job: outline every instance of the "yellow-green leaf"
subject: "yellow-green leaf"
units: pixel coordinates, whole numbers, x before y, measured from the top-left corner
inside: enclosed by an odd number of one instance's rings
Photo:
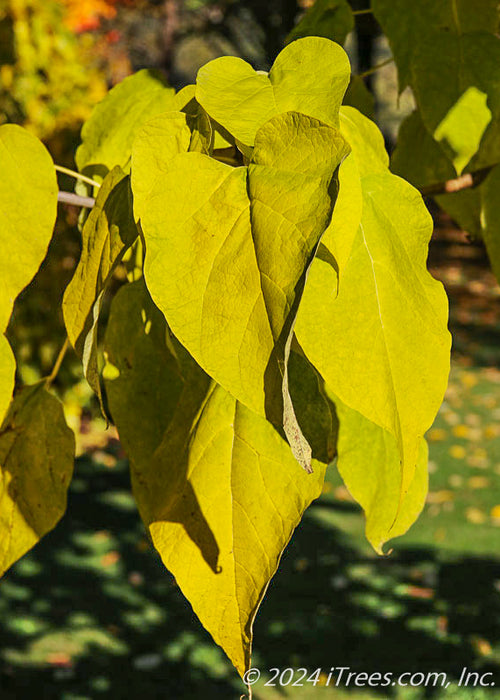
[[[330,390],[346,405],[393,435],[397,442],[401,457],[400,496],[402,500],[414,478],[421,438],[432,423],[443,397],[449,369],[450,336],[447,330],[447,300],[442,286],[429,275],[426,268],[427,247],[432,231],[432,221],[418,192],[405,182],[390,173],[379,157],[372,157],[372,174],[365,172],[361,176],[362,216],[347,260],[337,273],[334,242],[337,236],[331,225],[311,269],[296,323],[297,338],[307,356],[323,377]],[[352,139],[353,153],[350,157],[362,163],[365,171],[370,160],[361,158],[361,140]],[[341,282],[336,296],[338,274]],[[358,114],[357,120],[368,121]]]
[[[79,170],[93,176],[104,177],[108,171],[117,165],[126,170],[128,166],[131,153],[132,143],[139,128],[150,119],[163,112],[182,108],[184,100],[177,98],[173,89],[165,86],[163,79],[157,74],[148,70],[140,70],[114,87],[94,109],[90,117],[84,124],[81,135],[82,142],[77,150],[75,158]]]
[[[315,462],[315,474],[307,475],[297,464],[287,444],[267,421],[245,408],[221,387],[212,383],[181,347],[170,338],[164,320],[148,299],[142,281],[121,289],[113,301],[106,337],[106,351],[116,377],[106,382],[112,415],[131,459],[133,488],[142,516],[165,565],[173,574],[200,620],[242,674],[250,665],[253,621],[270,579],[276,571],[281,554],[306,508],[321,492],[325,466]],[[138,399],[142,410],[135,412]]]
[[[152,302],[143,280],[142,278],[121,288],[113,299],[110,317],[105,336],[105,350],[106,364],[103,375],[113,418],[120,431],[121,439],[129,455],[133,460],[145,465],[160,443],[175,413],[184,385],[182,362],[186,353],[170,335],[163,316]],[[196,378],[201,387],[202,396],[208,387],[209,379],[200,368]],[[188,371],[196,372],[196,365],[189,358]],[[180,441],[178,449],[185,449]]]
[[[54,166],[48,151],[38,139],[19,126],[8,124],[0,127],[0,161],[1,165],[0,192],[0,332],[4,331],[8,323],[16,297],[33,278],[45,256],[52,234],[57,212],[57,196],[58,188]]]
[[[16,561],[31,548],[48,532],[52,530],[65,512],[68,486],[72,476],[75,446],[73,433],[66,425],[61,403],[45,390],[43,384],[24,388],[15,398],[0,431],[0,576]]]
[[[239,58],[226,56],[216,59],[200,69],[197,76],[196,91],[197,100],[214,120],[220,124],[239,141],[248,146],[253,146],[257,131],[264,123],[277,114],[289,111],[298,111],[338,128],[338,111],[349,82],[350,67],[347,55],[341,47],[330,40],[318,37],[306,37],[290,43],[277,57],[269,73],[256,72],[248,63]]]
[[[0,126],[0,162],[2,166],[0,180],[0,423],[4,417],[12,396],[14,385],[15,361],[9,345],[3,335],[9,321],[16,298],[33,278],[44,258],[52,235],[57,213],[57,181],[53,162],[48,152],[39,140],[21,127],[11,124]]]
[[[171,159],[176,155],[190,150],[192,134],[187,122],[186,114],[179,112],[166,112],[148,121],[138,132],[132,148],[132,160],[131,173],[132,187],[134,194],[134,211],[136,219],[140,218],[140,210],[143,200],[148,197],[158,175],[166,169]]]
[[[241,675],[250,666],[253,621],[271,578],[276,572],[281,555],[307,507],[320,494],[325,468],[316,462],[314,475],[307,475],[295,461],[289,447],[268,422],[246,408],[219,386],[209,394],[196,419],[185,424],[186,438],[191,438],[188,455],[172,454],[170,440],[163,441],[160,449],[165,477],[173,472],[172,481],[164,480],[164,498],[169,507],[153,514],[149,526],[153,541],[167,567],[171,570],[200,620],[225,651]],[[179,492],[176,477],[179,473],[185,476],[184,488]],[[209,549],[202,550],[208,538]]]
[[[426,127],[419,111],[414,111],[402,124],[399,131],[397,147],[392,158],[393,171],[400,174],[417,186],[423,186],[438,182],[442,182],[460,175],[478,149],[482,135],[491,117],[491,113],[486,105],[486,96],[472,86],[463,94],[432,135]]]
[[[355,108],[348,106],[343,106],[340,111],[341,131],[350,146],[353,158],[356,162],[360,176],[386,172],[389,166],[389,158],[385,148],[383,135],[374,122],[364,116]]]
[[[346,153],[345,142],[335,129],[305,115],[288,113],[274,118],[258,131],[252,162],[248,167],[233,168],[199,153],[182,153],[163,163],[160,169],[152,159],[139,166],[142,173],[148,168],[158,173],[151,191],[146,198],[141,190],[133,195],[136,215],[140,218],[146,244],[145,279],[151,294],[176,336],[208,374],[246,406],[278,423],[283,422],[283,401],[285,405],[285,428],[299,459],[306,469],[309,457],[288,398],[286,371],[288,345],[307,270],[319,240],[329,222],[335,195],[331,183],[335,171]]]
[[[456,172],[460,175],[465,167],[478,150],[484,133],[491,120],[492,115],[487,105],[487,95],[476,87],[472,85],[465,90],[434,131],[434,138],[440,143],[454,165]]]
[[[393,435],[365,418],[358,412],[349,408],[333,395],[339,423],[337,446],[337,467],[350,493],[365,511],[366,523],[366,537],[379,554],[383,553],[383,545],[390,539],[404,534],[417,518],[424,506],[428,485],[427,462],[428,455],[427,444],[424,438],[420,438],[418,455],[414,475],[403,497],[400,501],[401,482],[400,455],[397,443]]]
[[[117,165],[105,178],[98,192],[96,202],[85,223],[82,232],[82,251],[80,260],[73,277],[65,292],[63,300],[63,314],[69,340],[83,361],[85,375],[94,391],[101,397],[98,368],[97,347],[97,327],[103,294],[116,267],[124,253],[137,237],[138,231],[133,218],[130,178]]]

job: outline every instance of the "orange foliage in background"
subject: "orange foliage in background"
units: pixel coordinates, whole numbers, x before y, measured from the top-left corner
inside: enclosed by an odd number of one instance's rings
[[[101,19],[113,19],[116,15],[116,4],[121,0],[61,0],[66,9],[65,18],[64,22],[68,28],[77,33],[94,30],[100,26]]]

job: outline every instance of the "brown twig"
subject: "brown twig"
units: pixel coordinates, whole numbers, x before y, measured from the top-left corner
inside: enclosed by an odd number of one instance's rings
[[[490,166],[470,173],[466,173],[458,177],[442,182],[418,188],[423,196],[433,196],[443,194],[449,194],[476,187],[483,182],[494,166]]]

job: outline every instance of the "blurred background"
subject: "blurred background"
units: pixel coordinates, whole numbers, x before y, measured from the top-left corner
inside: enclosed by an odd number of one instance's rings
[[[436,227],[428,257],[432,273],[444,283],[450,299],[454,363],[446,399],[429,434],[431,479],[427,506],[413,530],[395,542],[390,557],[378,558],[364,540],[362,515],[331,466],[322,496],[309,510],[283,558],[256,621],[254,664],[262,669],[346,666],[360,672],[444,671],[457,681],[464,666],[473,671],[493,672],[499,689],[380,688],[380,697],[417,698],[500,698],[500,294],[480,243],[473,242],[445,216],[432,207]],[[244,689],[228,661],[203,630],[173,580],[152,551],[130,495],[128,465],[114,430],[105,426],[75,357],[67,356],[55,388],[64,397],[68,420],[77,434],[78,457],[66,515],[57,528],[0,581],[0,700],[28,698],[35,692],[48,699],[119,698],[238,698]],[[194,81],[199,66],[224,53],[240,56],[259,69],[267,69],[288,40],[300,35],[301,19],[314,3],[309,0],[0,0],[0,122],[19,122],[45,141],[57,163],[72,168],[81,125],[109,88],[139,68],[159,68],[176,88]],[[20,380],[30,383],[49,373],[65,334],[59,303],[81,253],[76,208],[61,206],[55,237],[39,274],[17,302],[8,334],[18,359]],[[370,72],[391,55],[370,14],[357,14],[354,27],[336,21],[334,38],[346,46],[355,74],[347,99],[377,120],[391,150],[402,118],[413,108],[411,94],[398,95],[394,64]],[[265,687],[265,679],[254,687],[255,698],[377,697],[377,690],[325,687],[326,673],[315,687]],[[61,175],[60,189],[72,190],[73,182]],[[366,3],[351,1],[354,10],[364,10]]]

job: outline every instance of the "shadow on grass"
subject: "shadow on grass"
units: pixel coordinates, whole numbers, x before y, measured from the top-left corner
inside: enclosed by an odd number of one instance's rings
[[[45,699],[108,698],[238,698],[243,689],[228,662],[201,627],[169,574],[149,547],[131,499],[125,461],[111,470],[87,460],[78,460],[66,518],[42,543],[13,567],[0,583],[0,697],[4,700],[31,698],[34,690]],[[321,515],[330,507],[314,505],[288,548],[257,619],[255,664],[263,669],[305,666],[310,669],[349,666],[356,671],[443,671],[458,679],[463,667],[498,674],[487,645],[494,647],[500,640],[498,584],[500,577],[500,562],[483,558],[440,561],[432,549],[401,549],[388,559],[366,557]],[[381,696],[390,696],[386,688],[380,688]],[[265,700],[265,688],[255,694]]]
[[[264,667],[323,669],[328,674],[331,667],[345,666],[357,672],[400,674],[406,672],[445,672],[451,682],[459,679],[464,667],[483,673],[491,671],[498,685],[500,671],[492,650],[500,641],[500,560],[470,557],[441,562],[432,548],[398,548],[390,557],[373,559],[359,554],[339,531],[322,525],[316,518],[308,518],[303,523],[297,537],[293,539],[282,561],[280,573],[271,584],[256,625],[256,645]],[[432,697],[439,689],[427,688],[420,697]],[[391,696],[391,688],[378,688],[381,696]],[[311,509],[312,513],[324,509],[320,503]],[[368,691],[373,697],[378,691],[371,687]]]

